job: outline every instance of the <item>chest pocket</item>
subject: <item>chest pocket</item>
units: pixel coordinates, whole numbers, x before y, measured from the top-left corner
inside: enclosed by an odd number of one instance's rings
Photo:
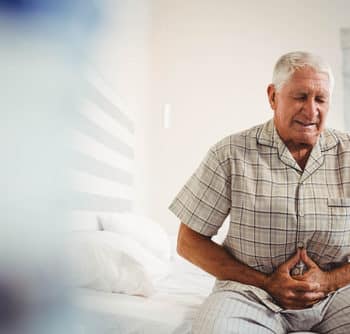
[[[328,202],[329,214],[333,216],[337,219],[340,218],[341,220],[343,216],[349,216],[350,214],[350,198],[328,198]]]
[[[328,215],[329,237],[329,244],[341,247],[349,244],[350,234],[350,198],[328,198]]]

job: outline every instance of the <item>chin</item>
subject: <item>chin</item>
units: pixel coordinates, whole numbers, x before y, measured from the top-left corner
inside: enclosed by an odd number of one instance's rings
[[[304,136],[298,139],[300,140],[296,141],[299,142],[300,145],[305,146],[312,146],[312,147],[317,143],[319,136],[319,135],[315,136],[314,136],[311,138],[307,136]]]

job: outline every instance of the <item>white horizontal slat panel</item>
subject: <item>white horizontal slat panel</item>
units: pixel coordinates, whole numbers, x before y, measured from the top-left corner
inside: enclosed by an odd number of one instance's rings
[[[103,162],[111,166],[133,173],[135,168],[133,160],[131,160],[122,155],[117,152],[110,149],[98,142],[92,138],[76,130],[72,130],[73,132],[73,148],[95,159]]]
[[[121,140],[130,146],[133,146],[134,139],[132,134],[126,129],[116,122],[116,120],[111,117],[104,112],[98,105],[92,102],[87,99],[83,99],[80,111],[83,115],[91,121],[98,125],[111,135]]]
[[[71,170],[72,186],[73,190],[92,194],[119,198],[121,199],[132,200],[134,196],[134,192],[132,187],[128,186],[91,175],[84,172]]]
[[[126,105],[124,101],[118,96],[115,93],[100,75],[100,74],[91,67],[87,72],[86,75],[86,80],[93,86],[97,88],[100,93],[104,96],[112,103],[116,106],[118,106],[122,111],[128,110],[128,114],[129,118],[134,119],[133,115],[130,110]]]

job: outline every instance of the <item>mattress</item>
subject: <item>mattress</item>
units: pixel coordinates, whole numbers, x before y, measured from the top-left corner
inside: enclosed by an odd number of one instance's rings
[[[175,255],[172,261],[170,275],[156,283],[156,293],[149,298],[113,293],[109,293],[87,289],[77,289],[73,303],[79,312],[79,324],[80,332],[86,334],[93,334],[97,333],[106,334],[168,334],[185,334],[190,332],[192,321],[201,303],[210,293],[214,284],[214,278],[205,272]]]

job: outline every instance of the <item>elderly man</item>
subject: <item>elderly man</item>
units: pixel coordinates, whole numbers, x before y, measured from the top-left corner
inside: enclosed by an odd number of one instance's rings
[[[201,164],[170,205],[170,209],[181,221],[178,239],[178,253],[217,278],[213,291],[200,308],[193,325],[193,333],[286,333],[290,331],[310,330],[320,333],[350,333],[350,265],[347,260],[350,253],[350,136],[324,127],[329,107],[333,83],[333,77],[329,66],[317,56],[303,52],[293,52],[282,56],[275,66],[272,83],[267,88],[269,103],[274,112],[273,120],[225,138],[211,148]],[[211,240],[230,213],[228,234],[222,246],[216,244]]]

